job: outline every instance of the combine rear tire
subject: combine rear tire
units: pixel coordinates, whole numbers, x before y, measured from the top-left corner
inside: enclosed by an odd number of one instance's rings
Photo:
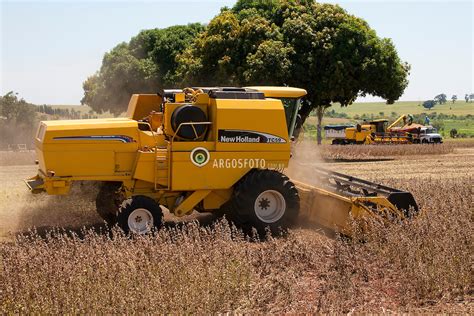
[[[252,170],[236,184],[232,201],[232,214],[229,214],[231,219],[239,226],[245,229],[252,227],[256,228],[260,235],[265,234],[265,229],[269,228],[272,233],[278,233],[285,230],[295,222],[299,212],[300,204],[298,192],[294,184],[290,181],[288,177],[281,173],[273,170]]]
[[[113,226],[116,222],[116,216],[123,199],[122,195],[119,191],[122,184],[121,182],[104,182],[101,186],[98,194],[96,200],[96,208],[99,215],[106,221],[108,225]]]
[[[151,231],[153,227],[158,228],[162,227],[163,217],[163,213],[158,203],[157,203],[151,198],[144,196],[135,196],[124,201],[120,207],[118,216],[117,218],[118,224],[123,230],[126,233],[145,234]]]

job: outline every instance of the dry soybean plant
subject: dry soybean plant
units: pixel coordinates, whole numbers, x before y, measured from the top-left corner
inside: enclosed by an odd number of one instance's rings
[[[249,239],[223,221],[204,229],[196,221],[179,227],[164,229],[150,236],[130,238],[113,229],[109,232],[82,231],[82,236],[57,230],[40,237],[36,232],[18,237],[15,242],[0,244],[0,257],[2,261],[0,281],[1,313],[141,313],[145,312],[162,313],[199,313],[241,311],[281,311],[289,307],[294,295],[294,285],[303,272],[312,267],[315,260],[313,252],[309,250],[309,243],[292,235],[279,239],[271,238],[264,242]]]
[[[456,146],[452,143],[445,144],[422,144],[390,145],[386,144],[368,145],[322,145],[320,151],[322,157],[327,160],[360,160],[374,158],[388,158],[396,156],[430,155],[436,155],[452,153]]]
[[[366,235],[350,240],[344,238],[328,239],[312,230],[296,229],[283,237],[269,237],[264,241],[245,236],[225,221],[219,221],[210,226],[203,226],[197,222],[175,225],[143,237],[128,237],[115,229],[99,231],[83,229],[80,233],[56,229],[46,233],[34,231],[18,235],[15,241],[0,243],[0,313],[215,313],[236,312],[240,313],[349,312],[438,312],[442,311],[468,313],[473,310],[472,271],[473,253],[472,178],[466,177],[448,180],[432,179],[385,179],[382,183],[413,192],[421,208],[421,213],[413,219],[387,225],[374,222],[372,230]]]
[[[438,305],[433,311],[447,311],[441,306],[447,306],[453,302],[460,304],[454,312],[466,312],[473,309],[473,276],[472,263],[474,259],[472,246],[474,242],[472,234],[474,227],[472,215],[472,190],[471,179],[467,178],[455,181],[451,180],[412,181],[400,183],[386,183],[414,191],[422,211],[415,219],[389,225],[373,222],[371,231],[363,237],[365,242],[359,242],[357,237],[351,240],[340,240],[334,244],[334,262],[331,267],[329,280],[324,289],[323,309],[337,312],[364,311],[380,311],[385,310],[400,311],[423,310],[422,307]]]

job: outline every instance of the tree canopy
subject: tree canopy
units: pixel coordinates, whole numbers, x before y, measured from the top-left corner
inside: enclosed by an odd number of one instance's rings
[[[428,101],[424,101],[422,105],[425,108],[429,110],[434,107],[437,103],[437,101],[433,100],[426,100]]]
[[[445,104],[447,102],[447,98],[446,94],[442,93],[438,95],[436,96],[435,96],[434,100],[435,100],[440,104]]]
[[[408,83],[409,65],[401,61],[391,40],[378,37],[365,21],[348,13],[338,5],[317,3],[313,0],[292,1],[280,0],[265,1],[259,0],[240,0],[231,8],[224,8],[204,29],[199,25],[180,26],[181,42],[168,50],[162,49],[163,43],[172,43],[164,40],[174,36],[177,31],[171,29],[143,31],[128,44],[120,44],[105,56],[101,70],[84,83],[85,96],[82,102],[90,105],[95,109],[111,109],[114,104],[123,104],[126,95],[150,90],[155,91],[158,86],[177,85],[185,86],[228,85],[242,86],[249,85],[287,85],[305,88],[309,93],[300,111],[302,123],[314,108],[318,110],[319,128],[324,110],[333,103],[339,103],[343,106],[351,105],[358,96],[370,94],[381,97],[392,103],[401,96]]]
[[[17,93],[11,91],[4,95],[5,96],[0,96],[0,115],[4,118],[6,122],[10,122],[14,125],[23,125],[28,126],[32,125],[35,121],[36,115],[36,106],[27,102],[23,98],[19,98]]]
[[[313,1],[271,1],[239,0],[232,9],[224,8],[221,13],[212,20],[206,29],[183,54],[178,55],[179,64],[177,73],[188,85],[289,85],[305,88],[308,92],[307,102],[303,106],[300,112],[303,122],[312,110],[319,107],[318,116],[322,117],[325,108],[336,102],[344,106],[351,104],[359,95],[369,94],[379,96],[392,103],[401,96],[408,83],[409,65],[401,61],[391,40],[378,37],[365,21],[350,14],[337,5],[317,3]]]
[[[162,29],[143,30],[128,43],[121,43],[105,54],[100,70],[95,74],[91,76],[83,83],[84,96],[80,103],[88,105],[97,112],[109,111],[115,114],[119,114],[124,111],[131,95],[135,93],[155,93],[160,86],[166,86],[175,84],[176,55],[182,51],[187,46],[191,44],[197,34],[203,30],[203,26],[199,23],[186,25],[174,26]]]
[[[37,117],[36,112],[36,106],[27,102],[22,98],[18,97],[18,93],[11,91],[0,97],[0,147],[4,148],[11,144],[24,143],[30,145],[33,140],[33,134],[37,127],[36,121]]]

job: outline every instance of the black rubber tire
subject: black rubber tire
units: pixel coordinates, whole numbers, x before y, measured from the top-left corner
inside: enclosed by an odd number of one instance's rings
[[[260,236],[265,236],[266,229],[270,229],[271,233],[276,234],[284,232],[295,223],[299,213],[300,203],[298,192],[295,186],[286,175],[274,170],[262,170],[254,169],[242,178],[235,186],[233,196],[231,200],[231,212],[229,215],[229,219],[245,231],[249,231],[250,227],[255,227]],[[280,219],[272,223],[263,222],[256,214],[254,207],[256,200],[261,193],[268,190],[273,190],[278,192],[283,196],[286,206],[284,213]]]
[[[153,218],[153,224],[154,228],[159,229],[163,224],[163,214],[162,210],[157,202],[153,199],[149,197],[145,196],[132,196],[134,197],[125,200],[120,207],[118,212],[117,221],[120,228],[126,233],[130,233],[130,228],[128,222],[129,217],[133,211],[139,208],[143,208],[149,211]]]
[[[97,212],[101,217],[108,225],[112,226],[116,224],[118,211],[121,204],[124,198],[119,191],[122,184],[121,182],[103,182],[100,187],[99,191],[96,198],[96,208]]]

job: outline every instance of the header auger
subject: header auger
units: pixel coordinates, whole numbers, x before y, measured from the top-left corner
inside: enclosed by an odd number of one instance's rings
[[[282,171],[289,165],[291,141],[295,128],[301,98],[307,94],[303,89],[283,87],[215,88],[188,88],[181,90],[165,90],[157,94],[132,95],[125,118],[57,121],[41,121],[35,140],[39,164],[38,175],[25,181],[33,193],[67,194],[74,181],[97,181],[102,184],[96,201],[98,212],[109,224],[118,224],[125,232],[144,233],[162,224],[162,206],[178,217],[194,212],[217,212],[225,214],[238,225],[255,227],[261,233],[268,227],[273,231],[290,227],[301,213],[307,213],[324,225],[346,232],[351,217],[364,216],[384,216],[388,213],[406,216],[402,209],[418,208],[411,194],[333,172],[321,171],[328,181],[319,188],[291,181]]]

